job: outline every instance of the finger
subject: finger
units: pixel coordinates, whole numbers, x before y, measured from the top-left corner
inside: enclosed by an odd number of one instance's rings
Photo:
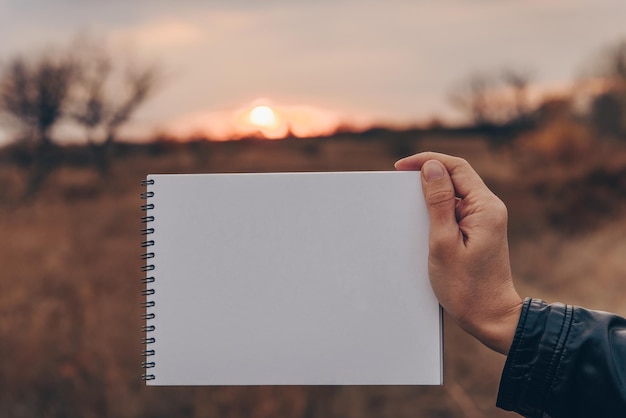
[[[430,160],[435,160],[441,162],[445,167],[449,174],[457,194],[462,198],[471,193],[483,192],[487,192],[491,193],[480,177],[467,161],[461,158],[433,152],[423,152],[400,160],[395,163],[395,168],[402,171],[411,170],[420,170],[425,163]]]
[[[442,252],[447,252],[455,248],[460,237],[460,232],[456,218],[456,200],[454,188],[450,176],[442,163],[436,160],[431,160],[424,163],[422,167],[422,187],[428,210],[430,219],[430,241],[431,251]]]
[[[443,159],[449,158],[454,158],[454,157],[439,153],[431,152],[422,152],[403,158],[399,160],[395,163],[395,168],[399,170],[420,170],[422,165],[427,161],[432,160],[437,160],[443,163]]]

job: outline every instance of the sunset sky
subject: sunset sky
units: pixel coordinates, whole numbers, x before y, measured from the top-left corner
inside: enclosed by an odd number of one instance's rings
[[[452,120],[460,118],[447,99],[452,88],[472,73],[514,68],[530,72],[538,85],[548,89],[562,87],[589,69],[588,64],[607,46],[626,39],[626,0],[316,0],[273,0],[259,1],[227,0],[129,0],[95,1],[59,0],[0,0],[0,62],[17,53],[37,52],[49,46],[67,45],[79,32],[105,41],[115,54],[134,54],[142,62],[158,62],[166,74],[163,85],[151,101],[137,114],[130,131],[146,135],[157,130],[169,130],[182,135],[200,132],[227,136],[256,105],[272,105],[280,117],[291,118],[293,130],[313,126],[322,131],[344,121],[362,124],[378,122],[405,124],[425,121],[437,115]]]

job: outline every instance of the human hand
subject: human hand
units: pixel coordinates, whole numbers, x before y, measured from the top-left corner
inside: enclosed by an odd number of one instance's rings
[[[395,165],[397,170],[421,170],[422,185],[430,217],[429,258],[429,275],[433,289],[441,305],[460,326],[490,348],[503,354],[507,354],[514,336],[523,303],[514,287],[510,267],[507,234],[507,209],[503,202],[491,192],[466,160],[442,154],[427,152],[414,155],[398,161]]]

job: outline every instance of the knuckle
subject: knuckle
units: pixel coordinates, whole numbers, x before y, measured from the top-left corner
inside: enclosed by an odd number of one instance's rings
[[[469,162],[464,158],[460,157],[456,157],[457,161],[459,165],[468,166],[470,166]]]
[[[490,210],[491,210],[494,223],[498,226],[502,226],[507,224],[508,220],[508,210],[506,206],[503,201],[496,197],[490,205]]]
[[[469,162],[464,158],[460,157],[454,157],[455,165],[458,167],[467,168],[471,168],[471,166]]]
[[[445,187],[436,187],[430,190],[427,197],[428,205],[433,208],[438,208],[442,207],[449,206],[453,203],[455,199],[454,190],[446,185]]]

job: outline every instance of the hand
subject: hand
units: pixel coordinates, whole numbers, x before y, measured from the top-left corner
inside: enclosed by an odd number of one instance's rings
[[[510,267],[507,234],[507,209],[503,202],[492,193],[473,169],[465,160],[447,155],[427,152],[414,155],[395,162],[396,170],[421,170],[422,185],[430,217],[429,258],[429,275],[433,289],[441,305],[460,326],[490,348],[503,354],[508,353],[515,333],[523,302],[514,287]]]

